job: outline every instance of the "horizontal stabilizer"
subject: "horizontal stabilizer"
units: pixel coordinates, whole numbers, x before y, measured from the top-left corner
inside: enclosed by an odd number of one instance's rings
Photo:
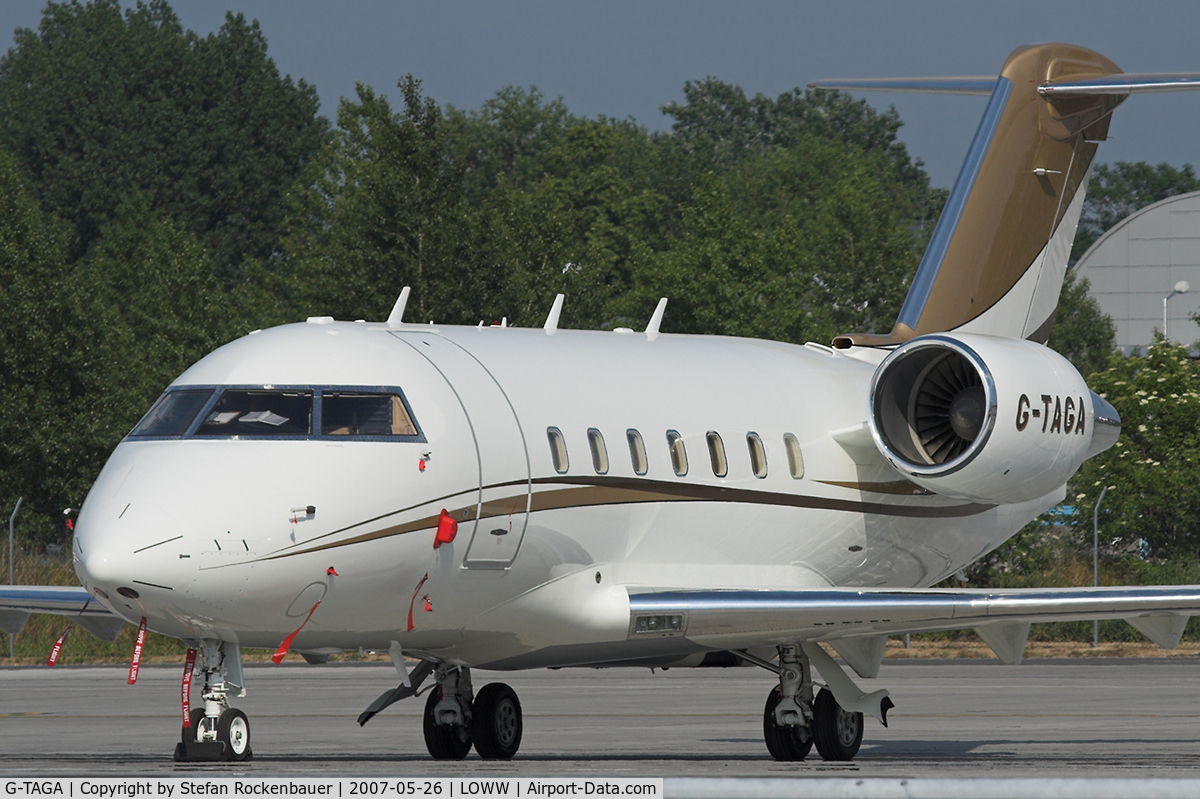
[[[1038,86],[1038,93],[1046,98],[1061,97],[1116,96],[1124,97],[1132,94],[1192,90],[1200,89],[1200,73],[1118,73],[1078,80],[1051,81]]]
[[[880,91],[914,93],[927,93],[990,96],[995,88],[997,76],[976,76],[970,77],[892,78],[870,79],[821,80],[808,83],[809,88],[824,89],[853,89],[867,91]]]

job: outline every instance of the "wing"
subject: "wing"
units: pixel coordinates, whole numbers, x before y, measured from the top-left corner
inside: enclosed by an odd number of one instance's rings
[[[99,639],[107,641],[115,640],[126,621],[117,616],[94,600],[89,602],[90,597],[83,587],[6,585],[0,587],[0,631],[15,635],[23,629],[31,613],[41,613],[76,617],[77,623]]]
[[[1157,644],[1169,649],[1177,646],[1190,615],[1200,615],[1200,586],[1158,586],[1144,587],[978,590],[909,589],[905,590],[837,589],[812,591],[758,590],[651,591],[631,594],[629,638],[649,636],[682,636],[713,649],[736,650],[800,641],[828,641],[862,674],[854,660],[870,661],[882,656],[882,645],[887,636],[905,633],[974,628],[1004,662],[1019,662],[1031,622],[1123,618]],[[857,659],[851,650],[860,650],[863,656]]]

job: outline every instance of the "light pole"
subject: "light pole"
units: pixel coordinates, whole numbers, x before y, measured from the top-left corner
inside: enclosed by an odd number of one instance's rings
[[[14,578],[14,521],[24,498],[20,496],[9,519],[9,551],[8,555],[9,565],[9,585],[15,585]],[[14,656],[14,644],[15,634],[9,634],[10,661]]]
[[[1104,486],[1094,508],[1093,526],[1094,538],[1094,557],[1093,561],[1094,571],[1094,586],[1098,587],[1098,514],[1101,504],[1108,489],[1108,486]],[[1093,639],[1093,648],[1098,647],[1098,620],[1094,620]]]
[[[1163,332],[1164,340],[1167,340],[1167,330],[1168,326],[1167,321],[1167,308],[1168,300],[1177,294],[1187,293],[1190,289],[1190,284],[1184,280],[1180,280],[1175,285],[1171,293],[1164,297],[1163,302]]]

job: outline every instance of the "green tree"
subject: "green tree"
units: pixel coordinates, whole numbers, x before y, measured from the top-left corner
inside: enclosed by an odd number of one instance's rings
[[[1188,358],[1187,349],[1157,340],[1145,356],[1111,357],[1108,369],[1091,375],[1092,388],[1114,405],[1122,420],[1122,434],[1111,449],[1085,462],[1073,480],[1069,496],[1080,520],[1091,520],[1094,505],[1103,486],[1110,486],[1101,510],[1101,524],[1107,538],[1117,538],[1124,544],[1131,544],[1140,538],[1149,542],[1153,556],[1164,558],[1194,558],[1200,547],[1200,485],[1195,466],[1200,460],[1200,365]]]
[[[1048,342],[1048,346],[1067,358],[1084,377],[1107,368],[1109,358],[1116,350],[1115,325],[1111,317],[1103,312],[1096,301],[1089,293],[1090,283],[1086,277],[1081,279],[1069,270],[1065,277]]]
[[[312,309],[343,318],[384,319],[403,285],[413,287],[408,318],[452,323],[469,323],[480,314],[493,317],[491,299],[499,287],[495,270],[472,261],[469,250],[469,207],[463,195],[463,165],[451,158],[441,108],[420,92],[420,83],[410,75],[398,83],[404,100],[404,110],[393,112],[387,98],[359,83],[356,101],[342,99],[334,142],[317,165],[320,170],[309,189],[296,194],[289,251],[296,265],[302,300]]]
[[[118,0],[47,3],[38,31],[17,29],[14,46],[0,60],[0,146],[13,153],[40,204],[70,223],[75,233],[73,258],[86,252],[125,197],[135,190],[147,194],[155,206],[198,237],[212,253],[222,277],[233,279],[245,258],[267,260],[278,254],[285,212],[284,195],[325,139],[328,123],[317,115],[318,101],[314,87],[281,76],[266,52],[266,41],[257,23],[230,13],[220,31],[204,38],[184,31],[165,0],[142,2],[122,13]]]
[[[70,298],[70,270],[63,255],[70,237],[64,227],[42,212],[23,186],[14,158],[0,151],[0,306],[5,309],[0,321],[0,383],[4,388],[4,402],[0,403],[0,484],[5,507],[11,508],[19,495],[26,497],[20,521],[22,528],[40,539],[60,534],[62,509],[91,478],[77,464],[78,443],[86,437],[74,413],[87,414],[86,358],[80,354],[88,336],[73,323]]]
[[[792,149],[812,138],[823,139],[884,156],[874,163],[877,168],[893,173],[893,199],[913,223],[926,224],[935,220],[945,198],[945,192],[931,190],[920,160],[913,162],[897,135],[902,123],[894,107],[881,114],[864,102],[839,91],[794,89],[773,99],[759,93],[749,98],[740,87],[710,77],[684,85],[685,102],[664,104],[662,111],[674,118],[672,133],[679,145],[713,169],[727,170],[748,156],[764,154],[775,148]]]

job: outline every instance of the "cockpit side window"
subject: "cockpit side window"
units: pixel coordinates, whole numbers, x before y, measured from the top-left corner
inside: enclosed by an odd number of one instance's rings
[[[307,436],[312,434],[313,392],[307,390],[226,389],[196,432],[197,436],[281,437]]]
[[[321,434],[332,436],[417,436],[417,430],[401,397],[397,394],[322,390]]]
[[[177,389],[166,392],[134,428],[129,435],[138,437],[159,436],[179,436],[184,435],[199,412],[204,406],[213,393],[211,389]]]

